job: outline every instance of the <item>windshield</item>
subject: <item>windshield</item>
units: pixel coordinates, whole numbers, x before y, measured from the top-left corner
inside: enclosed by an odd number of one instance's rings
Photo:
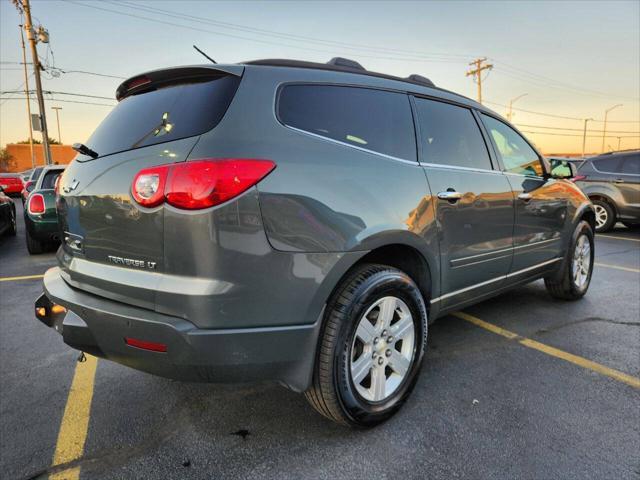
[[[235,94],[239,81],[238,77],[222,76],[216,79],[203,82],[172,85],[125,98],[117,105],[99,126],[87,142],[87,146],[102,156],[123,151],[202,134],[214,128],[222,118]]]

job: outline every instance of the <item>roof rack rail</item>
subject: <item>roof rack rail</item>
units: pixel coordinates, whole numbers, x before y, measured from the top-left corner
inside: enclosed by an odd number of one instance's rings
[[[353,60],[341,57],[335,57],[326,63],[329,65],[333,65],[336,66],[349,68],[359,70],[366,71],[366,69],[359,63]]]
[[[405,78],[408,80],[417,83],[422,84],[429,87],[435,87],[435,84],[429,79],[423,76],[416,74],[412,74]]]

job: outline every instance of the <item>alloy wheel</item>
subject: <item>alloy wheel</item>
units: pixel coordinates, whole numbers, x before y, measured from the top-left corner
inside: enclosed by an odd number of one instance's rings
[[[582,234],[578,238],[574,252],[572,270],[574,284],[581,289],[588,281],[591,263],[591,246],[589,240],[586,235]]]
[[[601,228],[607,223],[608,219],[608,213],[606,209],[602,206],[597,204],[595,204],[596,225],[599,230]]]
[[[358,323],[350,351],[350,371],[352,380],[359,395],[369,402],[381,402],[393,394],[400,386],[412,367],[415,353],[415,328],[412,314],[405,302],[395,296],[387,296],[378,300],[367,310]]]

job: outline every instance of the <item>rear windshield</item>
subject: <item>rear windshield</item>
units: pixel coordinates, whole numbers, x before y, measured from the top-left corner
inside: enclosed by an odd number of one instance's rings
[[[214,128],[222,118],[235,94],[240,79],[233,76],[222,76],[213,80],[195,83],[185,83],[163,87],[153,91],[130,96],[121,101],[102,122],[87,142],[87,146],[102,156],[123,151],[199,135]]]
[[[54,189],[57,177],[63,173],[63,170],[48,170],[44,175],[40,189]]]

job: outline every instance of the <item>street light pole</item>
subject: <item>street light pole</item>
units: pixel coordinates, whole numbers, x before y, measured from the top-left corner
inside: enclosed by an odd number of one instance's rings
[[[587,125],[588,121],[593,121],[593,118],[586,118],[588,119],[584,119],[584,129],[583,134],[582,153],[582,158],[586,157],[585,156],[586,137],[587,131]]]
[[[25,16],[25,23],[24,27],[27,32],[27,38],[30,44],[35,77],[36,90],[38,101],[40,116],[43,137],[42,141],[46,165],[52,164],[52,161],[48,138],[48,132],[46,120],[46,114],[40,74],[41,65],[38,56],[36,44],[37,42],[34,36],[34,32],[31,15],[29,0],[22,0],[22,6]]]
[[[33,130],[31,121],[31,117],[30,98],[28,78],[27,68],[26,51],[23,30],[24,25],[19,25],[20,31],[22,51],[24,72],[25,92],[27,107],[28,118],[29,134],[30,153],[31,157],[32,168],[35,168],[35,159],[33,141]]]
[[[603,130],[602,145],[601,151],[602,149],[602,153],[604,153],[605,149],[605,141],[607,125],[607,121],[608,113],[614,109],[618,107],[624,106],[621,104],[617,104],[604,111],[606,112],[605,113]]]
[[[511,123],[512,117],[512,107],[513,103],[517,101],[519,99],[529,94],[527,93],[526,93],[519,95],[520,96],[514,98],[509,101],[509,109],[507,117],[507,118]]]
[[[59,110],[62,110],[62,107],[54,107],[56,106],[52,107],[51,108],[56,111],[57,128],[58,132],[58,140],[61,145],[62,143],[60,129]]]

